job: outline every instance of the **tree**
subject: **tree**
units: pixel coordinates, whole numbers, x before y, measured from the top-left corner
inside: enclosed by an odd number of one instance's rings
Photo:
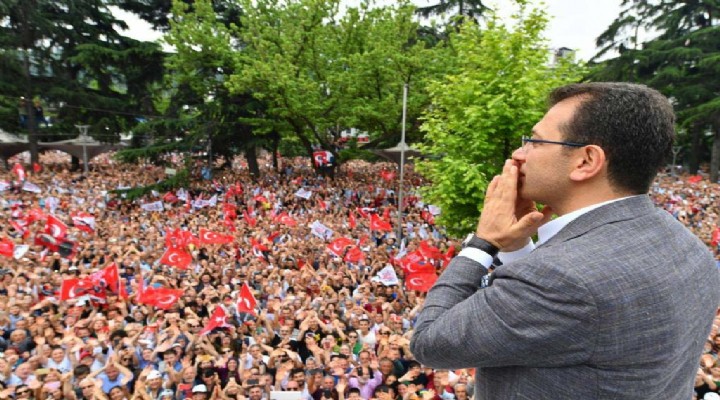
[[[424,123],[421,128],[426,135],[426,142],[420,148],[424,153],[436,155],[432,159],[419,163],[417,167],[432,183],[423,194],[425,201],[441,206],[442,212],[439,221],[451,233],[460,234],[472,231],[477,223],[489,177],[498,174],[504,162],[519,145],[521,136],[530,132],[533,125],[542,117],[546,103],[546,96],[553,87],[578,80],[584,69],[567,59],[554,66],[548,63],[551,52],[542,36],[547,20],[545,13],[537,9],[528,10],[521,2],[515,18],[516,28],[508,28],[494,15],[489,15],[486,28],[482,29],[475,23],[463,23],[458,32],[450,35],[450,47],[455,50],[454,61],[456,68],[440,80],[433,82],[430,87],[432,105],[423,117]]]
[[[9,96],[0,100],[11,110],[17,110],[17,101],[21,95],[30,100],[36,97],[58,108],[58,118],[53,128],[43,129],[42,138],[48,140],[78,135],[74,125],[79,123],[92,125],[91,133],[102,140],[111,141],[120,132],[136,124],[136,117],[150,111],[147,90],[148,85],[162,76],[162,54],[158,45],[136,41],[120,35],[115,29],[126,27],[123,22],[115,19],[108,9],[110,2],[102,0],[75,1],[69,0],[10,0],[0,4],[0,15],[6,16],[0,23],[0,54],[4,65],[3,92]],[[27,124],[31,146],[31,160],[36,161],[38,135],[33,108],[27,108],[29,120]],[[2,125],[11,131],[18,131],[17,113],[5,113]]]
[[[689,133],[679,137],[679,142],[690,148],[689,157],[691,172],[697,170],[707,147],[703,145],[705,131],[711,130],[711,181],[717,181],[720,164],[720,130],[720,63],[720,30],[719,26],[720,5],[711,0],[661,2],[648,0],[623,2],[624,9],[616,20],[597,40],[600,50],[598,58],[615,49],[619,52],[618,56],[600,63],[592,75],[593,79],[627,80],[645,83],[670,97],[677,112],[680,131]],[[656,36],[644,43],[639,43],[637,32],[644,29],[656,32]]]
[[[484,4],[482,0],[439,0],[440,2],[436,4],[423,7],[418,7],[416,11],[418,14],[426,18],[433,15],[441,15],[448,14],[455,11],[461,22],[465,17],[471,20],[475,20],[491,11],[491,9]]]
[[[267,106],[267,117],[280,124],[276,129],[280,132],[290,132],[310,156],[316,146],[332,151],[342,129],[352,127],[368,130],[375,143],[397,140],[400,134],[402,87],[405,82],[417,82],[417,88],[410,100],[411,114],[416,116],[423,100],[422,73],[433,63],[423,41],[417,40],[417,25],[412,20],[412,8],[407,6],[372,8],[365,2],[358,8],[350,8],[340,18],[339,0],[254,1],[246,0],[242,3],[244,12],[240,37],[245,47],[237,53],[238,73],[230,77],[229,86],[232,92],[250,92]]]

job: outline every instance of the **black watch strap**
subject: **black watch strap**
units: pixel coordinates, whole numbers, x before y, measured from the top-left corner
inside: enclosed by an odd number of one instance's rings
[[[463,242],[462,248],[476,248],[486,253],[494,258],[499,252],[499,248],[487,241],[478,237],[472,232]]]

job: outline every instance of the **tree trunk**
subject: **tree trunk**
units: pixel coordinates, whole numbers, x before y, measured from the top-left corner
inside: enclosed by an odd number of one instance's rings
[[[273,167],[276,172],[280,172],[280,168],[278,156],[279,150],[280,138],[278,134],[278,136],[272,138],[272,157]]]
[[[710,179],[711,183],[718,183],[718,171],[720,167],[720,126],[714,128],[714,133],[712,149],[710,169]]]
[[[260,177],[260,173],[259,166],[257,159],[256,147],[254,145],[248,146],[245,150],[245,155],[248,166],[251,176],[258,178]]]
[[[702,140],[702,131],[700,127],[696,126],[692,126],[691,137],[691,146],[690,153],[688,161],[688,173],[692,174],[696,174],[699,169],[702,148],[701,144]]]
[[[71,155],[71,171],[76,171],[80,170],[80,159],[77,157]]]

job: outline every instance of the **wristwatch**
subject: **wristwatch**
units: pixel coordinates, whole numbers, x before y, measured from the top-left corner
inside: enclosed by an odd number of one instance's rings
[[[489,242],[476,236],[474,233],[470,233],[462,243],[462,248],[464,249],[469,247],[478,249],[486,253],[492,257],[494,257],[498,254],[499,250],[498,248]]]

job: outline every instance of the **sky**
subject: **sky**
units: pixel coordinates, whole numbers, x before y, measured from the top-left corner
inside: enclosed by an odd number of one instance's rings
[[[577,51],[577,58],[586,61],[593,57],[596,53],[595,40],[610,24],[619,14],[621,0],[544,0],[551,18],[546,34],[551,48],[567,47]],[[152,41],[160,38],[160,33],[153,31],[148,24],[131,14],[115,9],[114,12],[117,17],[126,21],[131,28],[124,34],[139,40]],[[512,11],[512,2],[508,0],[490,0],[486,3],[502,16],[508,16]],[[424,6],[430,4],[435,4],[438,0],[412,0],[419,6]],[[378,3],[389,2],[393,0],[379,0]],[[346,3],[357,3],[357,1],[346,0]]]

